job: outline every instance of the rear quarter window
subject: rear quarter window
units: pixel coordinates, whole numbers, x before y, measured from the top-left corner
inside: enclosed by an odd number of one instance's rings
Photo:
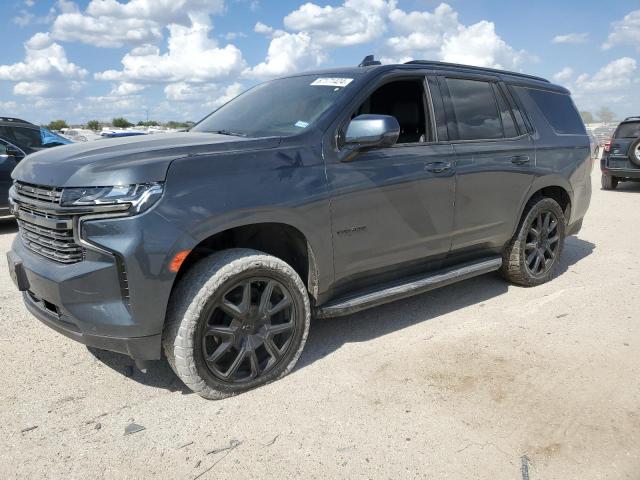
[[[586,135],[586,130],[578,112],[570,96],[565,94],[535,89],[526,89],[530,96],[544,115],[549,124],[556,133],[567,135]]]

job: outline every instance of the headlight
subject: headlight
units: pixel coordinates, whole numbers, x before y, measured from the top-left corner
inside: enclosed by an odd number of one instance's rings
[[[161,196],[163,189],[163,183],[148,183],[146,184],[139,184],[119,186],[76,188],[65,188],[62,193],[61,202],[61,206],[95,206],[124,205],[129,204],[131,213],[140,213],[151,207]]]

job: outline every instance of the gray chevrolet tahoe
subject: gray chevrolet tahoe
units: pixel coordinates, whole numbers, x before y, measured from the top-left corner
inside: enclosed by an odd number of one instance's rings
[[[215,111],[186,133],[144,136],[65,146],[27,156],[14,171],[9,203],[21,229],[8,255],[10,271],[29,311],[48,326],[87,345],[128,354],[140,366],[165,354],[175,373],[194,391],[206,398],[223,398],[272,381],[291,372],[306,342],[311,319],[345,315],[495,270],[512,283],[530,287],[550,280],[559,263],[565,237],[579,231],[591,197],[589,138],[567,90],[538,77],[489,69],[426,61],[382,66],[369,59],[358,67],[305,73],[260,84]]]

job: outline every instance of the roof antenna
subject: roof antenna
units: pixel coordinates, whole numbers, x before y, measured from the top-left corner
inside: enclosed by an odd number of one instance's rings
[[[360,67],[364,67],[377,65],[381,65],[381,62],[379,61],[374,60],[374,55],[367,55],[361,62],[358,66]]]

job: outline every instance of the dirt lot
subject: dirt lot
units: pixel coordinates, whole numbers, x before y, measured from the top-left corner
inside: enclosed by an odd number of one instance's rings
[[[509,286],[492,274],[346,318],[313,323],[306,349],[296,370],[284,380],[231,399],[212,403],[188,392],[163,361],[144,374],[134,370],[126,357],[88,349],[49,330],[26,312],[3,264],[0,270],[0,478],[273,478],[378,478],[523,479],[554,479],[640,479],[640,257],[637,252],[640,235],[640,184],[624,184],[614,193],[599,190],[599,172],[594,172],[594,194],[591,208],[580,236],[568,238],[560,275],[547,285],[531,289]],[[16,230],[12,222],[0,223],[0,257],[9,247]],[[146,429],[125,436],[125,427],[133,422]]]

